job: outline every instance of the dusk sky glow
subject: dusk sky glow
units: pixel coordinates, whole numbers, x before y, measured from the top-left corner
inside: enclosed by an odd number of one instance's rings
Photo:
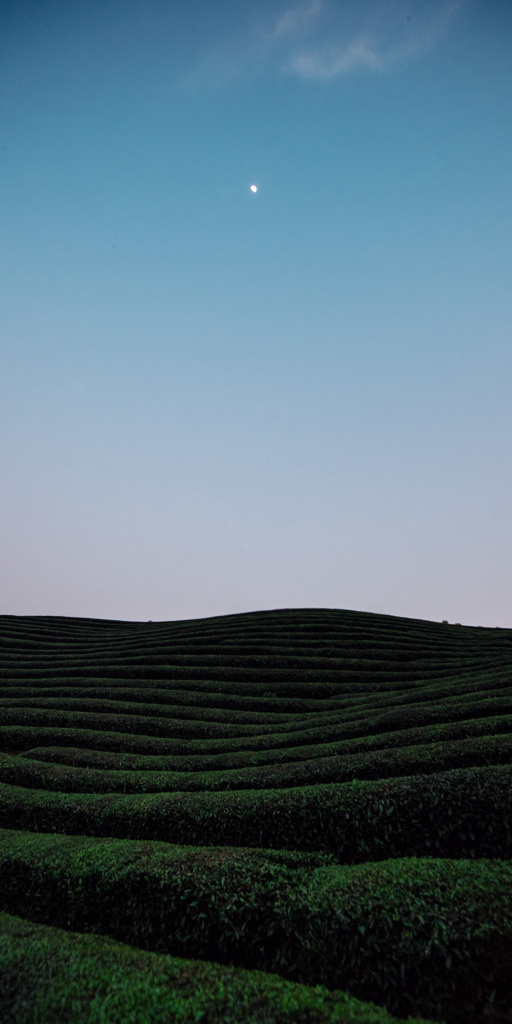
[[[512,3],[498,0],[7,0],[0,7],[0,191],[2,202],[0,339],[1,514],[0,613],[167,620],[285,607],[334,607],[488,626],[512,626]]]

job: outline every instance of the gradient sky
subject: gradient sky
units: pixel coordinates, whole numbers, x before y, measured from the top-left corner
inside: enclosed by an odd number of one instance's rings
[[[281,607],[338,607],[471,624],[512,626],[512,3],[508,0],[214,0],[4,0],[0,7],[0,247],[1,613],[169,620]]]

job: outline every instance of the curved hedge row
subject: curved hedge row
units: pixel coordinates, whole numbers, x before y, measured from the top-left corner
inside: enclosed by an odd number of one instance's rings
[[[512,765],[483,768],[460,769],[417,777],[354,782],[342,785],[303,786],[284,790],[252,790],[215,793],[161,793],[144,795],[55,793],[0,784],[0,827],[25,829],[35,832],[54,831],[109,837],[163,840],[174,844],[247,846],[332,853],[339,863],[351,864],[390,857],[427,856],[450,858],[510,857],[512,845]]]
[[[128,793],[251,790],[292,788],[303,784],[342,783],[356,779],[378,779],[418,775],[461,766],[470,767],[511,763],[512,757],[512,736],[509,732],[451,740],[434,741],[396,748],[350,754],[321,754],[291,763],[286,759],[286,763],[200,771],[134,770],[111,770],[71,765],[53,760],[48,763],[42,758],[31,759],[6,755],[0,758],[0,782],[27,787],[61,792]]]
[[[331,989],[348,987],[352,994],[386,1004],[391,1011],[404,1016],[420,1002],[427,1014],[450,1011],[454,988],[475,1014],[482,1011],[480,974],[494,957],[498,965],[492,979],[495,990],[504,991],[510,980],[504,970],[507,952],[512,946],[512,864],[495,860],[460,861],[400,859],[349,867],[336,865],[321,855],[248,849],[174,847],[161,843],[112,840],[0,831],[0,879],[7,911],[76,931],[101,933],[153,951],[281,973],[286,978],[311,985],[322,984]]]
[[[340,992],[330,992],[320,986],[313,988],[287,981],[276,975],[156,954],[127,946],[103,936],[79,934],[41,925],[0,912],[0,1013],[3,1024],[61,1024],[66,1021],[76,1024],[174,1024],[197,1024],[200,1020],[224,1024],[392,1024],[400,1023],[383,1009]],[[409,1018],[409,1024],[430,1024],[425,1019]]]

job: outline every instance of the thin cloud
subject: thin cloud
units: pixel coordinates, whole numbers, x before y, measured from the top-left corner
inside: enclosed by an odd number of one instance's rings
[[[327,45],[321,42],[291,53],[281,70],[296,75],[305,80],[322,79],[327,80],[359,72],[386,73],[423,58],[447,35],[456,16],[469,0],[452,0],[448,2],[426,4],[400,3],[383,3],[366,10],[365,26],[358,31],[346,32],[341,31],[339,41]]]
[[[343,0],[301,0],[285,3],[273,0],[271,11],[262,9],[261,0],[251,0],[246,7],[237,6],[228,34],[221,30],[199,62],[187,75],[188,85],[223,87],[240,78],[258,77],[264,74],[285,74],[306,81],[322,80],[327,81],[360,73],[381,74],[394,71],[423,58],[449,33],[458,14],[475,0]]]
[[[272,33],[272,37],[273,41],[279,41],[302,34],[308,31],[313,23],[318,19],[322,12],[324,5],[322,0],[310,0],[310,3],[302,3],[286,9],[278,17]]]
[[[340,47],[334,47],[324,50],[305,52],[294,57],[284,69],[291,71],[305,79],[329,79],[360,70],[367,70],[381,72],[386,69],[386,61],[374,48],[372,42],[362,37]]]
[[[300,0],[296,3],[274,3],[272,12],[262,12],[261,0],[252,0],[244,10],[245,17],[240,17],[241,6],[237,0],[237,10],[227,34],[220,32],[218,37],[214,37],[199,63],[192,67],[186,76],[186,85],[222,87],[238,78],[261,75],[265,71],[281,72],[284,64],[293,51],[293,47],[310,39],[314,33],[316,25],[321,24],[327,0]]]

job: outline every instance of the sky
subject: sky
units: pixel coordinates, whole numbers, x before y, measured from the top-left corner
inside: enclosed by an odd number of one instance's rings
[[[0,7],[0,527],[0,614],[85,616],[129,620],[175,620],[275,608],[330,607],[487,626],[512,626],[512,116],[512,0],[2,0]]]

